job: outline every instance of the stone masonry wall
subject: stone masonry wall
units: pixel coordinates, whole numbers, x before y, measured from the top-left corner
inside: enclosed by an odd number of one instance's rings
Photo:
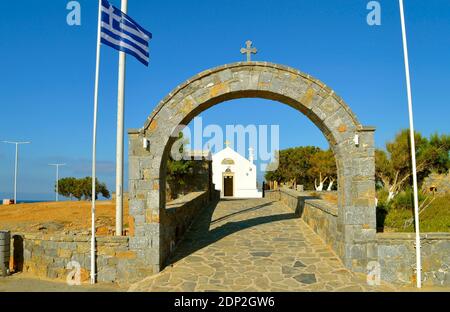
[[[416,262],[415,255],[415,233],[378,233],[371,251],[372,257],[370,261],[376,260],[380,265],[382,280],[392,283],[414,286]],[[336,249],[336,240],[334,236],[336,232],[337,220],[337,209],[321,200],[311,199],[304,193],[288,189],[280,189],[276,191],[266,191],[266,198],[281,201],[298,213],[313,230],[329,245]],[[450,233],[426,233],[421,235],[422,277],[424,286],[450,286]]]
[[[415,249],[415,234],[411,233],[377,233],[377,239],[378,259],[381,269],[381,278],[386,281],[393,283],[415,285],[415,270],[416,266]],[[422,275],[422,281],[424,286],[450,286],[450,233],[423,233],[421,237]]]
[[[161,237],[160,244],[163,262],[168,258],[189,227],[202,210],[210,204],[216,203],[220,197],[220,193],[216,191],[213,191],[213,201],[210,200],[210,195],[208,191],[204,191],[202,192],[193,192],[186,195],[173,201],[168,203],[163,216],[164,221],[164,225],[161,231]]]
[[[321,200],[319,200],[310,196],[306,193],[284,188],[274,191],[266,191],[266,198],[274,200],[279,200],[292,209],[297,214],[331,247],[335,250],[337,249],[337,240],[336,236],[337,230],[337,216],[338,212],[337,208]]]
[[[279,191],[277,190],[266,190],[264,194],[264,198],[274,201],[279,201],[281,200],[281,196]]]
[[[72,261],[78,262],[81,268],[81,273],[82,281],[88,281],[90,273],[90,236],[49,235],[35,234],[14,234],[11,244],[11,267],[12,271],[23,271],[42,278],[57,279],[66,280],[67,276],[74,268],[68,269],[67,266]],[[136,252],[129,250],[129,237],[97,237],[97,282],[125,284],[140,280],[152,273],[141,262],[137,257]]]
[[[336,236],[337,230],[337,207],[333,207],[322,200],[314,200],[305,200],[304,208],[302,216],[303,220],[330,246],[335,250],[337,249],[337,240]]]

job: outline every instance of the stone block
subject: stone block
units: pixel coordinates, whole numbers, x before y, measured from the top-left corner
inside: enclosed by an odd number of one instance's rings
[[[90,252],[90,246],[89,244],[85,244],[81,243],[77,245],[77,251],[75,252],[82,254],[86,254]]]
[[[130,240],[129,246],[131,250],[141,250],[146,249],[151,246],[150,242],[151,240],[150,238],[142,236],[137,236],[135,237],[131,237]]]
[[[131,215],[134,215],[143,214],[145,207],[145,200],[133,199],[132,198],[129,202],[129,211]]]
[[[116,249],[113,247],[103,246],[99,246],[97,249],[97,251],[99,255],[108,256],[114,256],[115,254]]]
[[[58,250],[55,248],[47,248],[44,253],[46,256],[53,257],[57,257],[58,255]]]
[[[115,255],[117,259],[136,259],[137,255],[135,251],[119,251],[121,252],[116,252],[116,255]]]
[[[218,73],[220,81],[223,82],[231,80],[233,78],[233,74],[232,74],[231,70],[227,69],[222,71],[221,71]]]
[[[347,251],[346,251],[350,258],[351,257],[353,259],[358,259],[358,260],[367,258],[367,254],[366,247],[365,245],[361,245],[353,244],[354,245],[349,245],[346,247]]]
[[[67,249],[58,249],[58,254],[56,255],[60,258],[71,258],[72,254],[72,251]]]
[[[23,254],[25,262],[26,261],[31,259],[32,257],[32,252],[28,249],[24,249]]]
[[[344,222],[347,225],[358,225],[361,229],[361,225],[365,223],[365,209],[368,209],[364,207],[352,207],[347,209],[346,209],[345,213]]]
[[[129,179],[138,180],[143,178],[141,177],[143,177],[141,172],[140,167],[139,157],[129,157]]]
[[[81,267],[89,267],[90,265],[90,257],[87,256],[82,254],[73,254],[72,256],[72,260],[77,262],[79,263]]]
[[[117,277],[117,271],[115,268],[109,267],[105,267],[98,271],[98,276],[97,274],[98,279],[99,280],[97,281],[109,283],[107,282],[113,283],[116,281]]]

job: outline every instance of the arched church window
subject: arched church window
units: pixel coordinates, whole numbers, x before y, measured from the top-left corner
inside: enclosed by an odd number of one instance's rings
[[[233,165],[235,164],[234,160],[229,158],[225,158],[224,160],[223,158],[222,165]]]

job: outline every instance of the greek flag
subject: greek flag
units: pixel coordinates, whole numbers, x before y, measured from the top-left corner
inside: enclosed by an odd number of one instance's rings
[[[131,55],[137,58],[142,63],[148,67],[149,62],[149,41],[152,37],[152,34],[144,29],[131,18],[117,8],[113,6],[106,0],[102,0],[101,29],[101,43],[109,46],[115,49]]]

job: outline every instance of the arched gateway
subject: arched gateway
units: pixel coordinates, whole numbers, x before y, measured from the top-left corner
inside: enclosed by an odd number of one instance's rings
[[[130,223],[132,235],[130,239],[130,247],[138,252],[140,260],[153,267],[153,272],[158,272],[163,266],[172,248],[175,229],[174,225],[177,221],[165,207],[166,164],[170,147],[173,143],[171,135],[177,126],[187,124],[198,114],[216,104],[233,99],[246,98],[259,98],[279,101],[298,110],[308,117],[325,135],[335,155],[338,171],[338,213],[336,231],[333,235],[332,245],[347,267],[357,271],[365,270],[367,262],[376,259],[374,252],[376,228],[375,201],[374,129],[362,126],[345,102],[322,82],[297,70],[288,67],[265,62],[244,62],[230,64],[204,71],[179,86],[164,98],[149,117],[143,128],[129,131],[129,171]]]

